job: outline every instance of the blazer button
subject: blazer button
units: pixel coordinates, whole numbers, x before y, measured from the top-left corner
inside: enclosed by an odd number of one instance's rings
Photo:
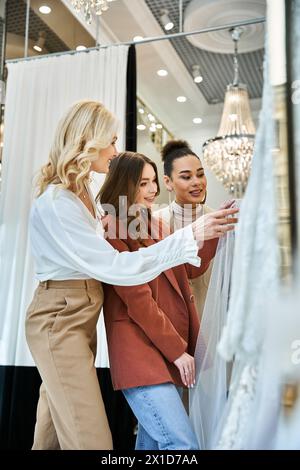
[[[192,293],[190,296],[190,301],[193,302],[194,302],[194,296]]]

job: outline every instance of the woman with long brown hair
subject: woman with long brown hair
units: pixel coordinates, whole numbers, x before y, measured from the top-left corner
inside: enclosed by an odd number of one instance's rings
[[[113,386],[117,390],[122,390],[139,423],[136,449],[158,450],[177,449],[197,449],[198,445],[180,397],[180,387],[193,387],[195,380],[195,371],[193,355],[199,328],[199,320],[189,286],[188,279],[205,272],[216,249],[218,238],[205,242],[199,253],[202,262],[200,267],[183,264],[175,268],[166,270],[152,281],[132,287],[121,287],[111,283],[104,284],[104,313]],[[142,247],[155,246],[163,237],[164,229],[151,214],[151,207],[159,191],[157,171],[155,164],[145,156],[137,153],[124,152],[111,162],[109,173],[99,194],[102,208],[114,211],[103,220],[108,240],[114,248],[121,252],[130,251],[134,252]],[[232,225],[224,227],[223,233],[233,229],[236,219],[232,219]],[[121,211],[119,201],[123,199],[127,204],[127,209]]]

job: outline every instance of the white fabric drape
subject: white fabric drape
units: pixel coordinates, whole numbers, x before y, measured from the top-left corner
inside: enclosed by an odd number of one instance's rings
[[[2,174],[2,188],[0,210],[1,271],[0,300],[0,365],[34,365],[26,344],[24,332],[24,320],[27,307],[31,300],[35,286],[33,259],[30,252],[27,228],[29,211],[33,195],[32,186],[34,174],[47,160],[50,147],[58,121],[64,112],[77,100],[88,99],[100,101],[120,119],[118,147],[123,148],[125,134],[126,82],[128,46],[118,46],[85,53],[52,57],[8,64],[8,78],[5,115],[5,129]],[[102,357],[101,366],[107,366],[106,342],[100,337],[97,364],[100,365],[99,356]]]
[[[198,337],[195,353],[196,377],[196,383],[194,388],[190,390],[189,415],[201,450],[209,450],[215,447],[219,428],[226,405],[230,368],[231,364],[227,365],[226,361],[217,352],[217,348],[227,316],[227,311],[230,294],[231,276],[234,248],[235,232],[229,232],[224,238],[220,239],[214,261],[201,322],[200,333]]]
[[[258,374],[261,362],[261,353],[266,333],[267,319],[267,310],[269,303],[278,293],[280,284],[280,260],[277,236],[277,216],[275,198],[273,149],[276,145],[276,141],[272,116],[273,106],[273,96],[268,74],[268,49],[266,46],[266,58],[264,79],[263,102],[256,139],[251,174],[245,196],[242,202],[237,230],[232,275],[232,287],[227,320],[219,346],[219,351],[226,360],[231,360],[234,356],[234,361],[229,394],[217,448],[235,450],[249,448],[249,420],[256,411],[254,405]]]

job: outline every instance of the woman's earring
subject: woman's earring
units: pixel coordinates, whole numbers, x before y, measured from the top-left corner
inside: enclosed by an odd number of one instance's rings
[[[203,204],[204,205],[206,201],[207,195],[207,190],[206,190],[204,198],[201,202],[201,204]]]

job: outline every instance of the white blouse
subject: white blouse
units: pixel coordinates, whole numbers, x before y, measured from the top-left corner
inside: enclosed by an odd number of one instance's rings
[[[180,264],[187,262],[196,266],[200,266],[201,260],[197,255],[198,249],[191,226],[179,230],[158,243],[146,248],[142,248],[135,252],[117,252],[104,238],[104,230],[99,216],[95,219],[83,203],[73,192],[59,188],[50,184],[43,194],[35,200],[31,209],[29,227],[31,244],[36,266],[36,275],[39,281],[52,280],[85,279],[92,278],[111,284],[120,285],[136,285],[148,282],[156,277],[163,271]]]

